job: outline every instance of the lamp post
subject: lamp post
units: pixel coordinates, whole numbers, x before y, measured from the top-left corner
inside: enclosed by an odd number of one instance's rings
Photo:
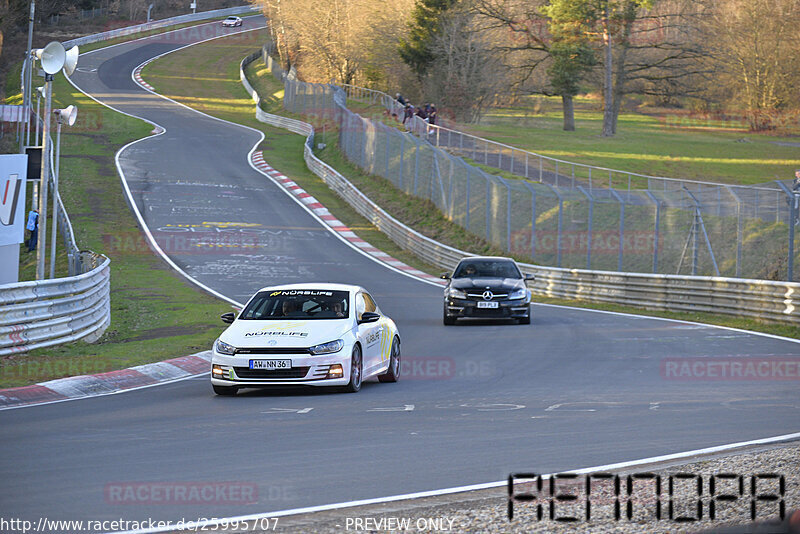
[[[51,245],[50,268],[50,279],[55,278],[56,248],[56,243],[59,205],[58,202],[58,191],[60,164],[60,144],[61,128],[64,123],[70,126],[74,125],[77,115],[77,109],[73,104],[64,109],[57,109],[53,112],[56,118],[57,126],[56,151],[55,158],[55,172],[53,182],[53,204],[52,227]]]
[[[25,56],[25,61],[22,68],[27,67],[23,80],[22,96],[23,100],[23,110],[25,114],[25,144],[30,144],[31,130],[31,88],[33,84],[33,57],[31,57],[31,46],[33,46],[33,17],[36,12],[36,0],[31,0],[31,8],[28,17],[28,47]],[[19,150],[21,154],[25,154],[25,148],[22,139],[20,139],[20,146]]]
[[[44,86],[36,88],[37,96],[37,107],[36,116],[37,114],[36,125],[34,142],[34,146],[41,146],[39,134],[40,112],[40,107],[41,99],[44,94]]]
[[[45,110],[43,116],[41,181],[39,200],[40,228],[40,234],[37,246],[37,257],[36,280],[43,280],[45,276],[47,203],[48,186],[50,177],[49,138],[52,91],[52,84],[55,74],[64,69],[68,75],[73,72],[77,64],[79,52],[77,47],[72,47],[68,53],[62,44],[56,41],[49,43],[45,48],[33,50],[33,56],[40,61],[45,74],[45,83],[44,87],[45,99]]]

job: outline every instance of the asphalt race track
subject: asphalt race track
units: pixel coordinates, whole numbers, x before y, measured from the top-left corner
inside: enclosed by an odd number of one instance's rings
[[[441,322],[441,289],[394,272],[355,251],[324,228],[289,196],[249,165],[247,155],[260,136],[252,130],[213,120],[144,91],[132,82],[131,70],[151,57],[210,36],[194,28],[170,37],[157,36],[82,55],[73,82],[100,101],[163,126],[167,132],[132,145],[120,154],[120,163],[142,217],[156,236],[180,235],[162,248],[182,270],[216,291],[242,303],[257,288],[276,283],[311,281],[354,283],[367,287],[401,329],[404,377],[397,384],[366,383],[358,395],[312,390],[246,392],[233,398],[215,397],[206,377],[109,396],[0,412],[0,503],[21,518],[94,519],[147,518],[179,520],[251,514],[502,480],[512,471],[557,472],[790,433],[800,429],[800,399],[796,380],[681,381],[665,375],[669,358],[751,357],[756,358],[797,357],[798,345],[789,341],[700,325],[537,305],[532,325],[490,324],[444,327]],[[253,502],[226,502],[222,497],[203,504],[115,501],[109,490],[121,484],[230,482],[258,488]],[[262,19],[248,18],[242,30],[264,24]],[[231,309],[221,302],[220,313]]]

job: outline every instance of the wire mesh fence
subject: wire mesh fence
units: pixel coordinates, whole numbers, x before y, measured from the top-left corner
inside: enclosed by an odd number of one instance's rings
[[[800,280],[792,265],[800,250],[796,231],[798,194],[778,182],[774,188],[727,185],[654,177],[556,160],[435,125],[414,117],[406,128],[361,116],[347,108],[348,98],[382,106],[401,117],[401,105],[384,93],[363,88],[301,82],[293,72],[286,76],[265,49],[264,58],[273,73],[285,82],[284,108],[294,113],[333,120],[338,128],[338,144],[347,159],[371,174],[382,176],[407,194],[432,201],[450,220],[524,261],[551,266],[600,270],[792,280]],[[482,166],[503,172],[488,173]]]

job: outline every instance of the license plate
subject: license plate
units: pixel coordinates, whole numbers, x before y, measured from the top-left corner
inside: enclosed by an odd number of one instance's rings
[[[499,307],[499,303],[498,302],[484,301],[479,301],[477,304],[477,308],[484,308],[495,309]]]
[[[272,370],[281,369],[289,369],[293,366],[290,359],[283,359],[281,360],[249,360],[249,368],[252,369]]]

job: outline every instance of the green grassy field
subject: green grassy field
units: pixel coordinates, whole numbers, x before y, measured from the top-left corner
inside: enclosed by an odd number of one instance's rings
[[[559,98],[525,97],[514,107],[490,109],[478,124],[456,126],[472,134],[554,158],[654,176],[738,184],[755,184],[793,177],[794,169],[800,167],[800,148],[775,144],[775,142],[800,141],[797,137],[783,138],[775,135],[748,132],[746,124],[739,118],[717,118],[671,110],[643,109],[646,113],[622,112],[619,117],[618,134],[612,138],[601,138],[602,115],[597,99],[576,98],[576,132],[564,132]],[[614,185],[627,186],[621,176]],[[794,128],[789,134],[800,135],[800,128]]]

